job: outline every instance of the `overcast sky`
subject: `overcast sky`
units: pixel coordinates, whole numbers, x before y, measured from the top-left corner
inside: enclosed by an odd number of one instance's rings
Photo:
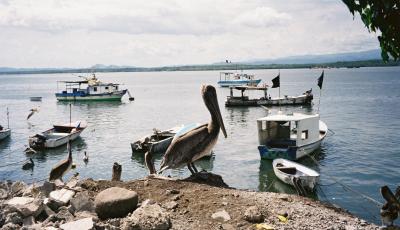
[[[285,57],[295,55],[336,53],[368,50],[380,47],[375,34],[369,34],[359,18],[354,19],[345,5],[339,0],[196,0],[111,0],[0,0],[0,66],[19,67],[88,67],[99,63],[108,65],[157,66],[189,64],[205,64],[223,61],[229,58],[232,62],[246,60]]]

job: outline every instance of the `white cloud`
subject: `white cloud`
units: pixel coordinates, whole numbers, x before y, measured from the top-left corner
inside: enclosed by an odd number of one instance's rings
[[[204,0],[200,1],[178,0],[154,0],[150,1],[128,0],[72,0],[68,1],[56,0],[27,1],[23,0],[0,0],[0,66],[33,67],[50,67],[54,66],[77,67],[86,67],[97,63],[122,65],[151,66],[206,63],[210,63],[228,59],[236,61],[250,59],[271,58],[291,55],[332,53],[365,50],[379,47],[374,34],[369,34],[359,19],[354,20],[345,5],[339,1],[300,0],[296,1],[250,0]]]

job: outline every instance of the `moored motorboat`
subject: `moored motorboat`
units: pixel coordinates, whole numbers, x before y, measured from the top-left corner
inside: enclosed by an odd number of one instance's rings
[[[305,166],[289,160],[278,158],[273,161],[273,169],[276,176],[282,181],[286,183],[296,187],[300,187],[305,188],[311,191],[315,188],[316,184],[318,183],[320,174],[314,170],[309,168]]]
[[[229,107],[236,106],[276,106],[281,105],[285,106],[290,105],[312,105],[313,95],[311,90],[307,91],[301,95],[297,96],[290,96],[286,95],[283,97],[272,98],[267,94],[268,86],[265,85],[263,86],[240,86],[230,87],[230,94],[227,98],[225,102],[225,106]],[[250,98],[243,93],[246,91],[263,91],[263,96],[259,98]],[[242,92],[240,96],[234,96],[233,91],[234,89]]]
[[[8,107],[7,110],[7,128],[4,127],[0,125],[0,141],[10,136],[11,132],[11,129],[9,127],[9,116]]]
[[[171,143],[173,139],[176,135],[182,135],[188,131],[200,125],[197,123],[191,123],[193,124],[183,125],[178,126],[165,130],[153,129],[153,133],[145,136],[135,142],[131,143],[132,153],[139,153],[143,154],[151,149],[151,153],[165,153],[165,152]]]
[[[92,74],[92,76],[86,78],[82,81],[62,81],[57,83],[65,83],[65,89],[55,94],[58,101],[120,101],[123,96],[127,93],[129,96],[129,100],[134,100],[130,93],[127,89],[119,90],[119,84],[111,83],[105,83],[98,80],[95,74]]]
[[[8,137],[8,135],[9,137],[11,133],[11,129],[7,128],[3,128],[0,124],[0,141]]]
[[[257,120],[259,145],[258,147],[261,158],[266,159],[270,159],[283,158],[291,160],[296,160],[305,156],[311,153],[320,147],[321,143],[326,136],[328,129],[325,123],[320,120],[319,114],[312,115],[308,115],[300,113],[292,113],[288,114],[281,114],[271,115]]]
[[[217,84],[221,87],[241,86],[245,85],[252,86],[257,86],[261,81],[261,79],[255,79],[255,76],[251,74],[240,73],[226,72],[220,72],[220,78]]]
[[[53,125],[53,128],[37,134],[33,136],[29,137],[29,146],[34,149],[55,148],[67,144],[70,139],[72,141],[79,137],[82,132],[86,127],[86,123],[82,121],[77,121],[73,123],[69,123],[61,125]]]

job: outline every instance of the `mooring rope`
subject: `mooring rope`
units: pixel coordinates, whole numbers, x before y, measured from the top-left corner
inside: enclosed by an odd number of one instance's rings
[[[373,203],[379,207],[380,207],[384,204],[380,202],[371,197],[360,192],[341,182],[337,179],[334,177],[330,175],[326,174],[327,176],[338,184],[342,186],[345,190],[350,191],[356,194],[357,194],[363,198]],[[321,166],[317,160],[313,157],[314,156],[308,155],[317,165]]]

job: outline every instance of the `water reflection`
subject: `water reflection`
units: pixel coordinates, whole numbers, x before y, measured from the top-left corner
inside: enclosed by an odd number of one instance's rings
[[[58,156],[65,155],[65,157],[68,153],[67,145],[66,144],[56,148],[46,149],[41,150],[36,153],[38,154],[26,154],[26,156],[31,157],[41,163],[42,163],[46,162],[48,157],[54,158],[58,158]],[[71,142],[71,149],[73,154],[73,158],[78,155],[81,151],[87,149],[87,145],[85,141],[80,137],[78,137],[78,138]]]
[[[228,124],[240,124],[244,126],[242,127],[246,127],[248,122],[247,123],[249,112],[250,111],[248,107],[225,107],[225,108],[227,112],[226,118],[228,122]]]

